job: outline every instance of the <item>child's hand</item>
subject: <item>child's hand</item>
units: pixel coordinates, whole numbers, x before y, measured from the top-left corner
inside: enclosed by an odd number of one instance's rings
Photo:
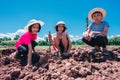
[[[90,41],[92,38],[93,32],[91,32],[89,33],[89,37],[88,41]]]
[[[29,64],[28,63],[25,67],[25,69],[32,69],[33,66]]]
[[[83,37],[87,40],[89,40],[89,33],[88,32],[84,32]]]

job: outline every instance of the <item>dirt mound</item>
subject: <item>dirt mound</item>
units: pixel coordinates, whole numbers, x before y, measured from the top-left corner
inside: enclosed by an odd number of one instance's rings
[[[13,49],[8,49],[0,51],[1,56],[0,59],[0,80],[17,80],[15,79],[22,80],[119,80],[120,78],[120,47],[108,47],[109,51],[110,51],[110,55],[108,56],[103,55],[103,53],[101,52],[97,52],[95,53],[91,52],[91,48],[87,46],[83,46],[79,48],[72,48],[70,52],[71,56],[63,59],[59,57],[54,56],[53,52],[50,53],[48,49],[38,49],[37,52],[39,59],[37,63],[32,66],[28,68],[24,67],[26,66],[21,65],[20,61],[18,59],[12,58],[10,57],[11,53],[15,52],[15,50]],[[33,61],[35,61],[36,60],[35,57]]]
[[[1,51],[2,56],[3,55],[7,55],[8,56],[12,53],[16,51],[15,49],[9,48],[7,49],[5,49]]]

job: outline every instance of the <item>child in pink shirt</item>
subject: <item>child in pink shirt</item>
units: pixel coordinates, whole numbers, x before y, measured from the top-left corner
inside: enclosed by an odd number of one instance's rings
[[[37,44],[35,40],[37,39],[37,33],[40,31],[41,27],[41,25],[42,27],[44,23],[42,21],[38,21],[38,20],[33,19],[31,20],[30,20],[25,28],[26,32],[20,36],[20,38],[16,41],[15,46],[17,50],[17,52],[16,56],[22,57],[21,56],[23,57],[21,58],[27,58],[27,63],[28,67],[30,65],[32,65],[32,51],[35,52],[34,48]]]

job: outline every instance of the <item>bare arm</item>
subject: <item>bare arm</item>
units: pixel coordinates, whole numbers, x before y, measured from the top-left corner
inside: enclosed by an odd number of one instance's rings
[[[72,46],[68,33],[67,36],[69,43],[69,47],[67,52],[69,53],[71,49]]]
[[[28,65],[32,65],[32,45],[30,44],[28,44]]]
[[[88,30],[83,33],[83,37],[87,40],[89,40],[90,29],[88,28],[86,29]]]

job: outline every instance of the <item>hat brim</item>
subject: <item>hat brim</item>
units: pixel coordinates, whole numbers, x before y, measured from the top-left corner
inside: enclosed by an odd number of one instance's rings
[[[44,24],[44,22],[39,20],[40,21],[37,21],[30,23],[25,26],[25,30],[28,30],[28,26],[29,27],[34,24],[40,24],[41,28]]]
[[[106,15],[106,11],[104,9],[100,8],[95,8],[91,10],[88,14],[88,19],[92,21],[93,21],[92,16],[92,14],[96,12],[97,11],[101,12],[103,16],[103,19]]]

